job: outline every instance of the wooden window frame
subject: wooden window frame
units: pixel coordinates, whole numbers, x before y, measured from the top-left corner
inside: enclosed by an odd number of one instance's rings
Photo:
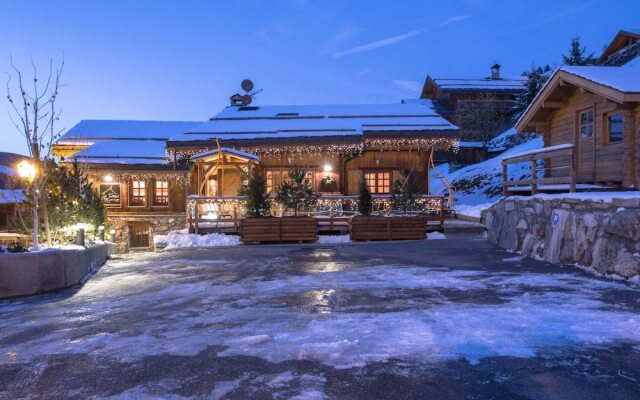
[[[369,190],[372,194],[389,194],[391,190],[392,183],[393,177],[393,171],[384,169],[385,170],[367,170],[363,171],[363,176]],[[381,179],[379,175],[388,173],[388,185],[380,184],[380,180],[384,182],[384,178]],[[371,174],[375,175],[373,181],[375,182],[373,188],[370,184],[371,179],[367,176]],[[381,187],[383,190],[386,186],[387,191],[380,191]]]
[[[265,189],[268,194],[276,194],[281,183],[282,182],[288,180],[288,173],[293,168],[267,168],[264,170],[265,184]],[[306,170],[308,179],[311,186],[315,191],[315,168],[299,168]],[[269,173],[275,173],[282,174],[277,184],[275,181],[270,183]]]
[[[170,195],[170,185],[168,180],[155,180],[153,188],[153,205],[156,207],[169,207]],[[158,187],[158,183],[162,183],[166,184],[166,187]],[[163,199],[163,198],[167,200],[159,203],[157,199]],[[160,195],[158,195],[158,190],[164,192]],[[166,190],[166,195],[165,193]]]
[[[585,140],[594,138],[595,130],[595,113],[593,107],[590,107],[577,111],[576,125],[577,127],[577,136],[579,140]],[[582,123],[582,115],[591,113],[592,117],[591,123],[587,122],[584,126]],[[582,134],[582,126],[588,127],[590,125],[591,127],[591,135],[583,137]]]
[[[131,180],[129,183],[129,190],[128,203],[129,207],[145,207],[147,204],[147,182],[144,180]],[[141,190],[140,186],[139,188],[134,188],[134,183],[141,182],[144,184],[142,189],[143,191],[143,196],[138,196],[134,195],[135,190]],[[137,197],[142,197],[143,202],[140,204],[133,201]]]
[[[603,142],[605,145],[616,144],[620,144],[624,142],[624,130],[625,120],[624,113],[620,110],[616,110],[603,114],[603,133],[604,135]],[[615,141],[611,141],[611,128],[610,117],[619,114],[621,118],[622,128],[622,136],[620,140]]]

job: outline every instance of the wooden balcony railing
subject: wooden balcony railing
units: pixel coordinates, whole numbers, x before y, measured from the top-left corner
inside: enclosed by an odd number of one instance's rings
[[[532,194],[537,194],[541,188],[557,190],[561,191],[567,189],[571,192],[576,192],[576,164],[575,145],[571,144],[562,144],[507,156],[502,158],[502,181],[503,195],[508,196],[512,191],[519,190],[530,190]],[[530,163],[530,172],[531,174],[529,179],[522,179],[510,180],[508,174],[508,166],[523,163]],[[551,165],[545,165],[538,160],[552,160]],[[539,177],[541,171],[543,176]],[[546,175],[556,175],[554,176],[544,176]]]
[[[216,229],[222,231],[237,232],[241,220],[245,215],[245,196],[197,196],[193,195],[187,197],[187,217],[190,227],[197,233],[204,227]],[[313,216],[317,218],[319,225],[333,231],[336,226],[348,224],[351,217],[358,214],[357,207],[357,195],[322,195],[313,209],[303,211],[299,215]],[[445,214],[445,200],[443,196],[420,195],[416,197],[415,206],[406,211],[394,210],[392,204],[390,195],[373,195],[373,215],[411,214],[423,217],[426,223],[434,222],[443,227]],[[273,208],[273,215],[285,215],[281,206],[276,203]]]

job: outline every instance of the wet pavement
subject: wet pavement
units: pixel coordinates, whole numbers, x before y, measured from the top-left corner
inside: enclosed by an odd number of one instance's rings
[[[46,295],[0,302],[0,399],[33,398],[44,399],[412,399],[640,399],[640,285],[595,277],[574,267],[555,266],[504,252],[478,237],[416,242],[258,246],[205,250],[187,250],[122,256],[105,264],[84,286]]]

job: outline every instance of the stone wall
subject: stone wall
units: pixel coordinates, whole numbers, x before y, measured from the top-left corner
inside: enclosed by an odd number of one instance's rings
[[[187,228],[187,220],[185,212],[179,214],[148,216],[141,216],[129,215],[123,216],[117,215],[108,217],[108,223],[111,228],[115,229],[116,233],[116,242],[119,253],[125,253],[129,251],[130,226],[134,223],[149,223],[149,236],[150,248],[153,248],[153,235],[167,235],[170,231],[181,230]]]
[[[553,263],[574,264],[592,267],[604,274],[617,274],[629,278],[640,274],[640,197],[609,198],[595,195],[590,199],[588,193],[565,197],[546,195],[530,197],[507,197],[483,212],[482,219],[488,229],[488,240],[510,251],[517,252]]]
[[[0,298],[14,297],[44,293],[69,287],[79,284],[93,268],[100,266],[106,261],[108,257],[116,251],[114,244],[108,243],[90,247],[84,250],[53,250],[30,253],[0,254]]]

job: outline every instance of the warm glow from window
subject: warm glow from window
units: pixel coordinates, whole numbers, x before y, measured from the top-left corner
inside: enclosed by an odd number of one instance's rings
[[[113,180],[113,176],[111,175],[105,175],[104,178],[103,178],[105,182],[112,182]]]

